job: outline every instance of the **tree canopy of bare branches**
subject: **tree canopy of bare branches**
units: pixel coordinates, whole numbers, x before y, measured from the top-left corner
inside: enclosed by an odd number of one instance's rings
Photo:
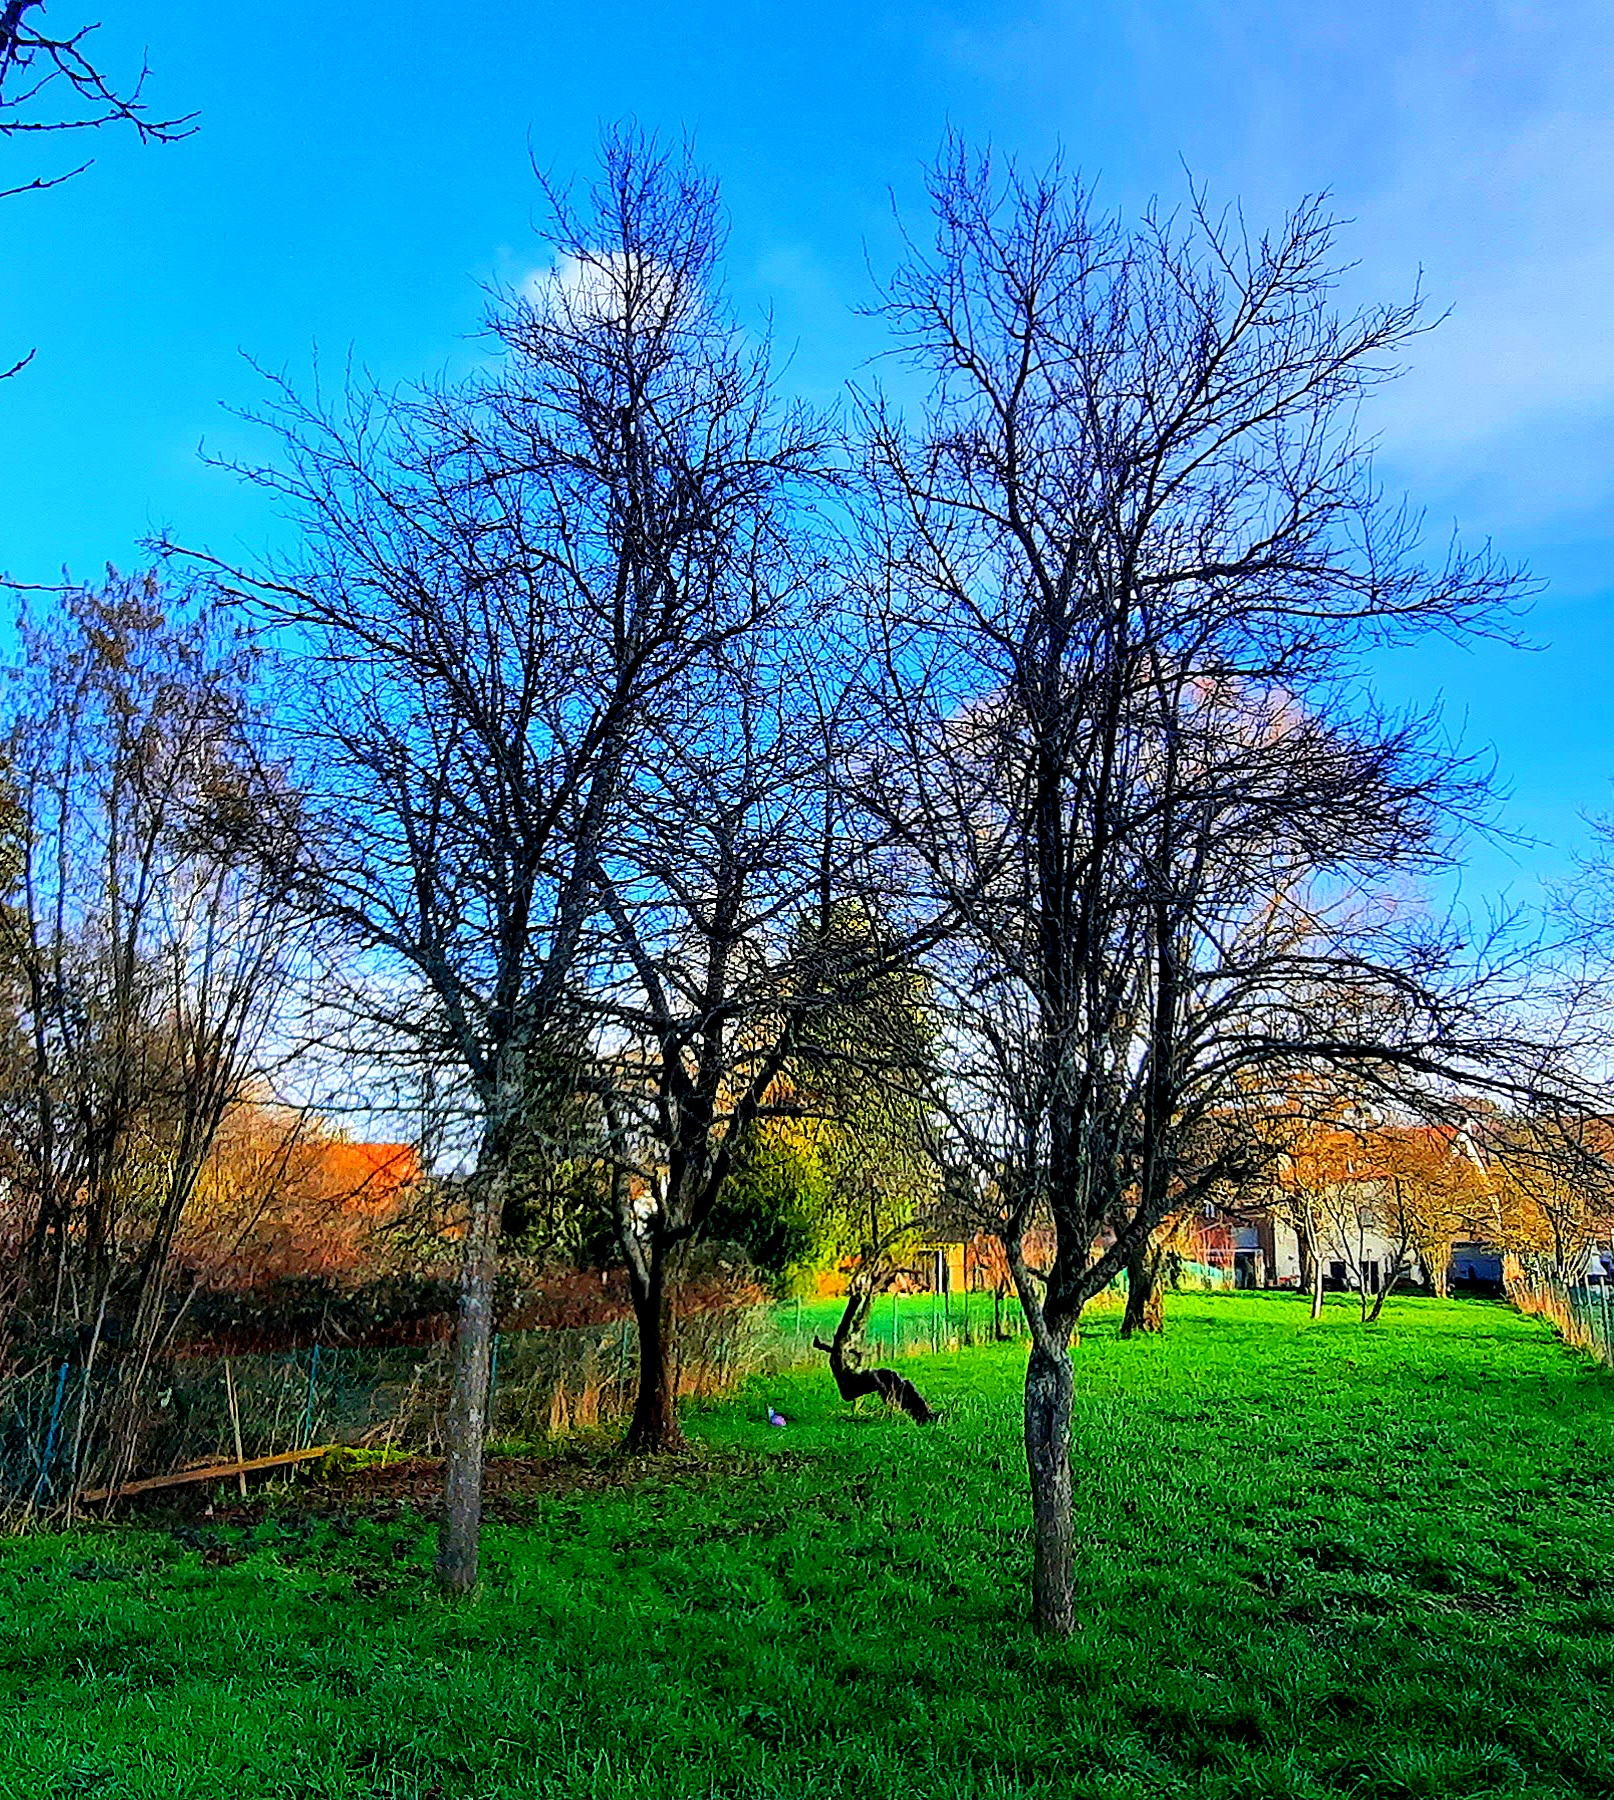
[[[700,756],[667,726],[709,704],[771,602],[758,571],[777,558],[797,485],[813,473],[822,450],[810,420],[775,400],[766,349],[747,344],[727,312],[719,276],[723,225],[715,189],[685,155],[625,131],[606,136],[597,180],[582,200],[548,184],[550,268],[524,293],[498,299],[490,324],[503,355],[471,380],[386,394],[353,386],[333,405],[277,388],[282,462],[247,472],[287,504],[304,529],[299,551],[250,581],[224,576],[279,628],[296,681],[293,753],[308,819],[298,890],[351,950],[347,1011],[459,1091],[474,1140],[442,1579],[454,1588],[474,1582],[496,1226],[521,1132],[544,1107],[534,1085],[576,1085],[579,1071],[554,1049],[575,1023],[577,994],[608,895],[617,918],[644,917],[620,870],[661,796],[688,812]]]
[[[1200,203],[1123,226],[1056,166],[1041,178],[999,168],[954,141],[933,172],[934,242],[913,245],[882,299],[898,352],[932,383],[918,417],[866,396],[871,587],[886,736],[864,779],[870,804],[909,854],[912,902],[956,919],[940,969],[953,995],[963,1100],[1033,1332],[1025,1409],[1036,1528],[1035,1618],[1048,1631],[1072,1629],[1068,1345],[1080,1313],[1170,1210],[1242,1170],[1252,1139],[1233,1120],[1287,1069],[1345,1063],[1390,1087],[1406,1075],[1471,1079],[1499,1050],[1469,946],[1419,913],[1416,882],[1447,864],[1455,829],[1485,812],[1486,771],[1450,751],[1429,716],[1385,717],[1362,692],[1363,654],[1432,631],[1458,636],[1502,629],[1522,581],[1484,552],[1423,560],[1416,518],[1380,494],[1356,413],[1421,324],[1418,302],[1339,313],[1332,221],[1315,201],[1260,239]],[[1015,1249],[1029,1216],[1043,1206],[1057,1229],[1053,1266],[1036,1272]]]

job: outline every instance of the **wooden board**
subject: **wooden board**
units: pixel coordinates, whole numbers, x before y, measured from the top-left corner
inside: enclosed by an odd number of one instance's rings
[[[325,1456],[340,1446],[328,1445],[287,1452],[259,1458],[189,1468],[161,1476],[145,1478],[125,1483],[117,1488],[89,1491],[79,1496],[79,1505],[97,1503],[173,1486],[216,1479],[222,1479],[271,1468],[289,1466]]]

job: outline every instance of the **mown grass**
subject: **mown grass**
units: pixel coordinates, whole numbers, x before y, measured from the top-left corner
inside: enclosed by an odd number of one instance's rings
[[[726,1473],[536,1501],[529,1523],[489,1529],[484,1595],[471,1606],[439,1603],[428,1590],[430,1534],[421,1522],[298,1521],[294,1511],[246,1531],[105,1530],[0,1545],[0,1796],[477,1800],[538,1796],[1378,1796],[1614,1795],[1614,1379],[1500,1306],[1402,1301],[1365,1331],[1342,1303],[1314,1328],[1297,1301],[1241,1296],[1175,1300],[1164,1341],[1121,1344],[1102,1320],[1078,1349],[1080,1632],[1067,1644],[1036,1641],[1022,1623],[1030,1557],[1017,1414],[1023,1344],[905,1363],[946,1416],[926,1431],[879,1412],[847,1414],[822,1370],[801,1370],[690,1420]],[[759,1422],[769,1399],[792,1420],[783,1432]]]

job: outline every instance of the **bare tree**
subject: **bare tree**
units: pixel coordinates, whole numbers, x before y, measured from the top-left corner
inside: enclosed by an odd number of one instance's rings
[[[792,563],[769,557],[749,570],[754,592],[771,594],[767,617],[730,643],[656,720],[657,752],[641,768],[625,827],[602,858],[599,875],[616,972],[601,998],[608,1032],[615,1209],[639,1327],[641,1374],[627,1446],[645,1453],[679,1448],[674,1304],[680,1266],[704,1229],[754,1128],[769,1117],[803,1112],[803,1096],[785,1079],[802,1045],[804,1026],[885,962],[885,949],[829,929],[862,846],[843,834],[835,789],[836,733],[828,708],[804,703],[800,662],[810,640]]]
[[[288,503],[303,528],[302,550],[249,581],[225,577],[282,628],[297,693],[293,756],[308,797],[299,890],[356,958],[343,1004],[378,1057],[387,1045],[461,1095],[471,1160],[440,1581],[458,1591],[475,1582],[497,1232],[521,1135],[580,1079],[560,1047],[575,1040],[577,997],[606,862],[659,741],[651,728],[755,620],[760,599],[736,573],[782,492],[816,464],[818,442],[807,422],[774,402],[766,351],[749,346],[726,310],[718,273],[724,233],[715,187],[689,160],[629,131],[605,137],[598,179],[582,204],[548,185],[551,267],[523,294],[502,298],[491,319],[503,360],[470,382],[386,394],[355,389],[336,407],[302,401],[282,384],[274,413],[286,460],[246,473]]]
[[[244,847],[245,807],[261,739],[252,658],[219,619],[161,592],[149,576],[67,596],[44,626],[22,628],[22,664],[7,700],[6,770],[18,822],[11,890],[0,913],[0,951],[13,1006],[0,1100],[7,1126],[7,1187],[20,1274],[10,1332],[70,1345],[87,1394],[92,1370],[111,1357],[119,1373],[103,1416],[79,1419],[74,1467],[115,1487],[138,1448],[137,1395],[147,1367],[177,1323],[171,1252],[221,1125],[263,1073],[291,977],[296,935],[285,891]]]
[[[1082,1309],[1168,1212],[1246,1170],[1250,1132],[1218,1129],[1290,1068],[1340,1062],[1380,1072],[1462,1070],[1488,1053],[1455,939],[1425,926],[1388,886],[1444,865],[1453,824],[1483,810],[1485,774],[1447,753],[1427,718],[1385,718],[1359,696],[1360,652],[1429,628],[1455,634],[1491,629],[1520,582],[1488,557],[1456,554],[1431,571],[1419,560],[1415,521],[1379,496],[1353,416],[1419,322],[1417,303],[1336,315],[1331,221],[1313,202],[1259,241],[1200,206],[1124,229],[1061,175],[1000,174],[953,143],[934,174],[935,245],[912,248],[883,301],[899,349],[935,383],[917,428],[876,397],[866,402],[888,747],[868,782],[890,830],[906,841],[924,903],[953,907],[971,947],[960,1030],[980,1047],[1001,1159],[981,1180],[995,1192],[1032,1336],[1025,1413],[1035,1529],[1034,1618],[1044,1631],[1073,1628],[1069,1344]],[[1058,1248],[1041,1274],[1017,1251],[1016,1234],[1037,1206],[1052,1213]]]
[[[5,0],[0,9],[0,140],[85,132],[125,123],[145,142],[172,142],[193,132],[195,114],[172,117],[154,115],[143,95],[148,72],[144,64],[132,81],[123,85],[104,73],[97,63],[90,40],[98,27],[86,24],[56,36],[37,18],[45,9],[45,0]],[[54,174],[40,175],[0,188],[0,199],[54,187],[87,169],[87,162]],[[17,373],[33,358],[32,351],[0,373],[0,380]]]

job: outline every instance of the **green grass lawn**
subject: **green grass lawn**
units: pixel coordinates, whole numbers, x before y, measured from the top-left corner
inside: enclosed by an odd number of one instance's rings
[[[1104,1316],[1077,1350],[1078,1572],[1082,1628],[1067,1644],[1036,1641],[1024,1624],[1030,1553],[1017,1411],[1023,1344],[904,1361],[944,1418],[926,1431],[881,1412],[847,1413],[823,1369],[801,1369],[689,1420],[724,1473],[537,1500],[528,1523],[489,1528],[483,1597],[450,1607],[429,1591],[430,1532],[421,1522],[310,1522],[291,1511],[259,1527],[173,1532],[123,1527],[0,1544],[0,1796],[498,1800],[506,1796],[1435,1796],[1614,1795],[1614,1379],[1501,1306],[1402,1300],[1368,1330],[1339,1302],[1315,1328],[1296,1299],[1174,1296],[1164,1341],[1121,1343]],[[768,1400],[791,1418],[785,1431],[758,1422]]]

